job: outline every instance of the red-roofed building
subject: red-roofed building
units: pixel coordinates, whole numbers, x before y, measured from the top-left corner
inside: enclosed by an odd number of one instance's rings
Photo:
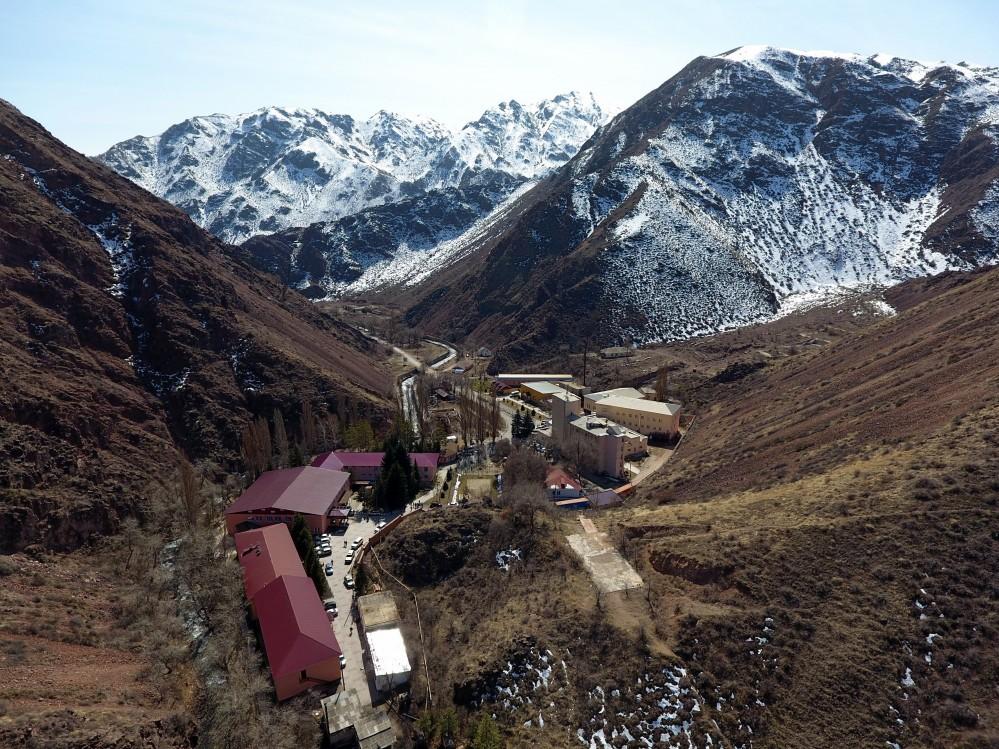
[[[339,657],[342,651],[332,632],[331,625],[311,578],[285,575],[278,577],[257,593],[253,601],[257,611],[262,637],[278,700],[284,700],[314,686],[339,679],[341,675]]]
[[[347,472],[336,470],[327,470],[311,467],[300,467],[265,472],[225,511],[227,532],[233,535],[236,531],[280,523],[291,523],[297,514],[303,515],[314,533],[325,533],[332,524],[342,522],[337,518],[331,517],[332,511],[343,506],[349,488],[350,476]]]
[[[380,476],[384,452],[365,452],[333,451],[318,455],[311,463],[312,467],[349,472],[351,484],[363,483],[374,484]],[[421,486],[425,488],[434,485],[439,459],[439,453],[410,453],[409,458],[418,468]]]
[[[568,474],[566,471],[559,467],[553,467],[548,473],[545,483],[548,494],[551,499],[574,499],[583,496],[581,483]]]
[[[255,616],[254,596],[279,576],[307,577],[297,551],[286,525],[281,523],[235,534],[234,539],[237,552],[237,557],[242,569],[246,595]]]
[[[341,649],[332,632],[329,620],[312,580],[305,573],[286,524],[277,524],[236,534],[234,538],[238,559],[243,571],[244,587],[254,615],[258,620],[263,643],[278,699],[284,700],[311,687],[341,678],[339,659]]]

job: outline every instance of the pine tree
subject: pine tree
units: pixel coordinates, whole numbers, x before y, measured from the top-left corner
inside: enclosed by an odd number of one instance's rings
[[[306,574],[312,579],[321,597],[328,597],[330,592],[324,570],[314,547],[311,532],[303,515],[297,514],[293,521],[291,531],[292,538]]]
[[[276,468],[284,468],[288,466],[289,456],[289,442],[282,413],[279,409],[275,408],[273,415],[274,433],[274,464]]]
[[[526,439],[535,431],[535,424],[530,414],[526,414],[522,423],[522,437]]]
[[[502,739],[498,728],[495,722],[489,714],[484,714],[480,719],[476,725],[471,744],[472,749],[502,749],[503,745]]]
[[[516,411],[512,419],[511,429],[511,433],[514,438],[521,438],[522,434],[524,419],[522,415]]]

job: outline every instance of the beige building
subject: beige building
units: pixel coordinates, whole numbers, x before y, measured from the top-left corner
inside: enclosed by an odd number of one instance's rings
[[[681,409],[679,404],[654,401],[619,395],[613,395],[596,401],[592,409],[597,415],[605,417],[645,435],[662,435],[671,437],[677,434],[679,429],[679,416]]]
[[[596,402],[614,396],[644,399],[645,395],[642,391],[629,387],[622,387],[608,390],[586,393],[583,398],[583,408],[588,411],[595,411]]]
[[[530,400],[540,404],[547,403],[553,394],[566,391],[561,384],[544,381],[540,382],[532,382],[522,383],[519,387],[520,394]]]
[[[582,447],[592,453],[596,471],[621,479],[626,479],[624,464],[627,458],[647,453],[647,437],[607,418],[583,412],[582,403],[579,397],[567,392],[551,395],[552,421],[552,436],[564,450],[572,451],[572,445],[578,441]]]

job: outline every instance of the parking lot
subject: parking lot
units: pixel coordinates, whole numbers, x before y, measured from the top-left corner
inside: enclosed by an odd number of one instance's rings
[[[365,542],[374,534],[377,523],[388,519],[392,516],[369,516],[363,520],[359,515],[353,515],[350,520],[345,532],[330,535],[332,554],[319,556],[323,566],[331,560],[333,564],[333,573],[326,576],[339,613],[333,624],[334,632],[346,660],[342,683],[344,688],[356,688],[363,705],[370,705],[375,694],[372,681],[368,679],[363,666],[361,642],[352,615],[354,590],[346,588],[343,581],[349,570],[343,561],[355,538],[361,537]]]

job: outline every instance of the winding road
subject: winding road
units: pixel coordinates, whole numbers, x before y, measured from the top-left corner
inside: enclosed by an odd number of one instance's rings
[[[413,418],[416,408],[413,389],[417,372],[414,372],[400,381],[400,395],[404,418],[410,423],[416,437],[421,437],[417,420]],[[450,362],[456,360],[458,353],[455,348],[443,342],[427,338],[426,342],[439,346],[447,350],[446,355],[433,361],[428,367],[437,370]],[[393,350],[399,354],[419,371],[425,366],[419,359],[398,347],[392,346]]]

